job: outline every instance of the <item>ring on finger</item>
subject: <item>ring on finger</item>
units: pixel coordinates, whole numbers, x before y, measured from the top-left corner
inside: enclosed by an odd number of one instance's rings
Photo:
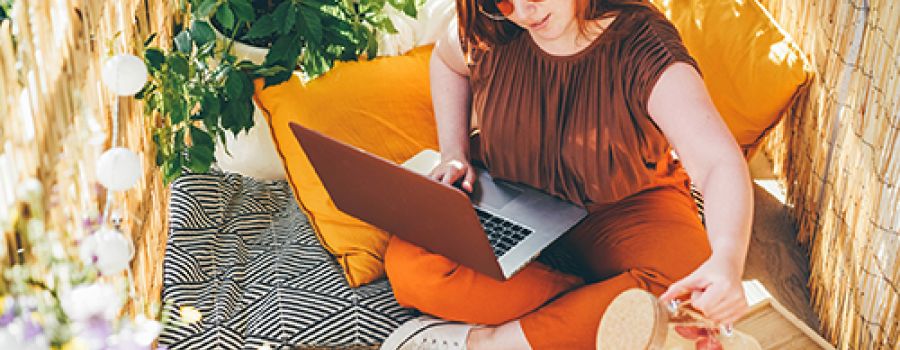
[[[447,164],[459,170],[463,169],[464,166],[462,162],[458,160],[452,160],[447,163]]]

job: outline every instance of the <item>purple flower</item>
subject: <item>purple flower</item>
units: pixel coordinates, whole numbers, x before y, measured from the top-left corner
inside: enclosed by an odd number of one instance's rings
[[[28,342],[35,340],[35,338],[43,334],[43,330],[42,326],[30,318],[27,318],[24,323],[24,339]]]
[[[105,341],[110,334],[112,334],[112,327],[109,321],[98,315],[89,318],[85,323],[84,336],[90,338]]]
[[[5,309],[7,310],[1,315],[0,316],[0,327],[6,327],[10,324],[12,323],[15,318],[15,312],[14,308],[10,307]]]

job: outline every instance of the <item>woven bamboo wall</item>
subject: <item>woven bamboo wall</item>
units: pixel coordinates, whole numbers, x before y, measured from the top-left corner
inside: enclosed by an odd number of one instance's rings
[[[145,173],[135,188],[117,196],[112,207],[123,219],[122,230],[133,238],[136,252],[132,265],[136,289],[130,311],[140,312],[159,302],[161,283],[161,264],[165,243],[167,193],[152,162],[151,143],[146,135],[141,107],[134,99],[115,97],[102,86],[100,72],[103,62],[113,54],[125,53],[140,54],[142,42],[152,31],[168,38],[178,0],[122,0],[116,1],[82,0],[36,1],[17,1],[11,21],[4,22],[0,33],[0,140],[0,208],[9,201],[18,181],[28,177],[37,177],[49,191],[46,202],[52,226],[69,232],[70,247],[85,234],[81,219],[99,213],[107,194],[95,181],[95,160],[104,149],[110,148],[114,113],[118,109],[119,138],[116,142],[141,154]]]
[[[801,100],[769,138],[765,150],[775,160],[777,172],[787,186],[788,203],[799,224],[799,241],[810,245],[811,287],[814,307],[819,315],[824,334],[841,349],[898,349],[900,338],[900,237],[900,136],[900,3],[896,0],[825,0],[819,1],[763,0],[774,16],[811,56],[818,72],[808,96]]]

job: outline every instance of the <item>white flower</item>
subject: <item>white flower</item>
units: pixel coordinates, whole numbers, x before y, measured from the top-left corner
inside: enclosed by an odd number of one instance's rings
[[[124,303],[124,299],[122,295],[115,290],[115,288],[110,285],[99,283],[88,285],[83,285],[77,286],[61,295],[61,299],[62,307],[68,317],[76,321],[83,321],[95,316],[99,316],[109,320],[114,318],[118,314]]]
[[[142,315],[139,315],[134,321],[131,335],[132,335],[136,343],[142,346],[149,346],[160,333],[162,329],[161,323],[154,320],[148,319]]]
[[[117,333],[110,336],[107,340],[105,348],[109,350],[128,350],[145,349],[149,350],[152,343],[163,329],[159,322],[148,319],[142,315],[138,315],[134,320],[124,325]]]
[[[131,241],[117,230],[109,228],[102,228],[84,239],[80,245],[80,258],[88,265],[96,265],[103,275],[114,275],[121,272],[128,267],[134,253],[134,249]]]
[[[49,344],[45,335],[39,335],[28,338],[26,336],[25,326],[20,318],[5,327],[0,328],[0,349],[33,350],[49,350]]]

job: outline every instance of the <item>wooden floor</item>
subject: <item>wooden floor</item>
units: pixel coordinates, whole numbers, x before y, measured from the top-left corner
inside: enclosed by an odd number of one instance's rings
[[[754,180],[754,197],[755,207],[753,229],[750,248],[748,255],[744,279],[758,279],[774,298],[781,302],[786,308],[806,323],[814,330],[819,331],[819,320],[811,308],[809,290],[807,286],[809,275],[808,251],[796,243],[796,227],[787,214],[787,209],[782,202],[783,191],[772,185],[771,165],[765,157],[759,155],[751,161],[751,170]]]

